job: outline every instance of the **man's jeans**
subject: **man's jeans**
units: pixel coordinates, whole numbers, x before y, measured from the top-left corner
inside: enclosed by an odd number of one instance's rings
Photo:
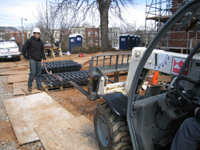
[[[32,59],[29,59],[30,72],[29,77],[28,86],[32,86],[32,82],[34,81],[34,77],[36,76],[36,81],[38,89],[40,86],[41,88],[41,61],[36,61]]]
[[[184,121],[177,132],[175,136],[170,150],[196,150],[198,148],[200,140],[200,123],[193,117],[189,118],[188,118],[185,120]]]

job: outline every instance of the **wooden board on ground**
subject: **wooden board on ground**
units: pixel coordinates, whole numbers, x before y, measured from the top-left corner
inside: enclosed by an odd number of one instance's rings
[[[15,63],[9,62],[7,63],[0,63],[0,69],[6,68],[15,67],[17,65]]]
[[[6,71],[0,72],[1,77],[2,76],[13,75],[19,75],[28,74],[31,72],[28,70],[24,71]]]
[[[5,100],[3,100],[6,109],[13,128],[20,145],[31,142],[39,140],[38,136],[37,135],[33,129],[44,124],[49,123],[50,125],[61,120],[65,120],[70,119],[74,117],[71,113],[64,108],[57,102],[50,97],[47,93],[43,92],[42,93],[34,94],[27,96],[23,96]]]
[[[22,95],[27,94],[25,92],[20,89],[22,89],[26,91],[28,94],[28,89],[26,88],[28,88],[27,84],[29,83],[27,82],[21,82],[17,83],[13,83],[13,92],[15,96],[18,95]],[[32,93],[31,91],[32,95],[34,93],[39,93],[43,91],[37,90],[37,85],[34,79],[34,82],[32,84]]]
[[[22,64],[17,64],[17,67],[20,68],[28,67],[30,65],[28,63],[24,63]]]
[[[84,116],[80,116],[67,120],[68,121],[58,120],[60,121],[53,123],[55,124],[45,124],[36,128],[34,128],[43,145],[45,149],[46,150],[95,150],[99,150],[99,147],[96,140],[93,123]]]
[[[14,83],[21,82],[28,81],[29,75],[9,75],[8,78],[7,83]]]

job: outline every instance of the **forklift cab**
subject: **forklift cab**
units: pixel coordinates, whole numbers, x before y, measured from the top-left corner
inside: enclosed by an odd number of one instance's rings
[[[182,67],[174,83],[174,90],[170,90],[167,92],[154,96],[149,97],[142,100],[137,101],[135,94],[137,90],[137,85],[133,84],[139,82],[139,77],[146,63],[154,48],[163,36],[169,30],[186,14],[191,14],[183,22],[178,29],[182,29],[190,19],[195,19],[190,16],[192,15],[196,17],[194,18],[198,18],[200,14],[200,1],[195,0],[191,0],[180,8],[164,25],[153,40],[148,47],[139,63],[137,70],[134,75],[132,82],[127,104],[127,120],[133,148],[135,150],[153,150],[160,149],[169,148],[174,136],[182,122],[187,118],[193,116],[195,107],[200,107],[200,59],[199,55],[200,43],[199,43],[191,50]],[[199,27],[190,26],[186,29],[193,29],[194,33]],[[187,76],[184,74],[185,70],[189,71]],[[190,65],[190,70],[187,70],[188,65]]]

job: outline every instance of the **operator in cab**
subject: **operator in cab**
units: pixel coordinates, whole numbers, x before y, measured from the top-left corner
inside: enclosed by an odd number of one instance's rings
[[[194,112],[194,117],[188,118],[185,120],[184,121],[177,132],[172,143],[171,148],[170,150],[195,150],[199,147],[200,139],[200,107],[197,107]]]

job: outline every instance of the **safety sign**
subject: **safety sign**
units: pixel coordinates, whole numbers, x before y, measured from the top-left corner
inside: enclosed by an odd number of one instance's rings
[[[173,60],[171,73],[174,74],[178,75],[183,64],[185,60],[184,58],[173,57]],[[183,74],[185,76],[189,76],[190,66],[190,61],[186,68]]]

